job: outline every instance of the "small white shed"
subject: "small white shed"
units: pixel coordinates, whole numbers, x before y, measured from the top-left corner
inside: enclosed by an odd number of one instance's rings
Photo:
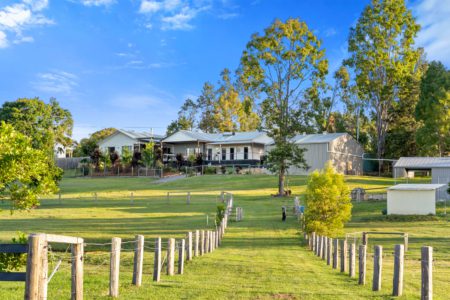
[[[436,214],[436,203],[438,190],[444,186],[443,184],[398,184],[387,189],[387,214],[412,215],[421,215]]]

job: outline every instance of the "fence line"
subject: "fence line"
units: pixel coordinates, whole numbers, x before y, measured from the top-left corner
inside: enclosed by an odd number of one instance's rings
[[[28,253],[26,273],[0,273],[0,281],[25,281],[25,300],[47,299],[48,284],[55,273],[66,266],[60,266],[63,261],[71,264],[71,299],[80,300],[84,298],[83,285],[83,262],[96,257],[104,257],[98,268],[108,264],[107,254],[109,257],[109,295],[114,298],[119,296],[120,264],[121,253],[126,252],[134,253],[133,262],[133,271],[132,284],[138,287],[142,285],[142,274],[145,249],[155,251],[153,281],[157,282],[161,281],[161,270],[166,262],[167,275],[172,276],[175,272],[175,249],[178,254],[178,274],[184,274],[185,260],[191,260],[199,255],[210,253],[221,245],[228,222],[230,214],[233,210],[233,195],[229,192],[224,200],[226,207],[223,218],[214,230],[195,230],[195,237],[193,246],[193,232],[187,232],[187,239],[176,240],[171,237],[164,243],[159,236],[154,242],[146,241],[143,235],[136,235],[134,240],[122,241],[121,237],[113,237],[109,243],[84,243],[83,238],[46,234],[30,234],[28,244],[0,244],[0,253]],[[71,249],[70,258],[57,257],[52,253],[50,243],[68,243]],[[100,246],[111,247],[109,252],[97,253],[85,253],[85,247],[91,247]],[[50,276],[48,276],[48,260],[49,256],[52,262],[58,260]],[[133,245],[133,248],[122,248],[123,245]],[[167,255],[162,259],[163,250],[167,250]],[[202,238],[200,239],[200,231]]]
[[[366,285],[367,252],[369,232],[363,232],[347,234],[345,240],[333,239],[317,235],[314,231],[310,234],[304,233],[305,243],[312,252],[324,260],[324,255],[322,251],[325,251],[327,259],[327,265],[330,265],[328,257],[332,251],[332,268],[337,270],[339,254],[340,254],[340,272],[347,272],[351,278],[355,277],[356,253],[356,234],[362,234],[362,242],[359,246],[358,251],[358,285]],[[370,234],[394,234],[402,236],[404,244],[399,244],[395,245],[393,255],[394,263],[392,296],[401,296],[403,293],[403,281],[405,254],[408,244],[408,234],[396,232],[370,232]],[[428,246],[421,247],[421,256],[411,260],[420,261],[421,267],[421,300],[431,300],[433,296],[432,282],[433,268],[437,264],[433,262],[433,248]],[[383,262],[383,257],[391,256],[390,253],[383,252],[383,247],[379,245],[374,245],[373,260],[372,292],[381,290]],[[354,242],[350,244],[348,249],[347,239],[354,236]]]

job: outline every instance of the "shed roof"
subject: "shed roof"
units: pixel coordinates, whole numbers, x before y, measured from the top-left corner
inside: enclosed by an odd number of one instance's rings
[[[399,184],[388,188],[388,190],[408,191],[422,191],[437,190],[447,185],[444,184]]]
[[[395,168],[414,168],[421,169],[442,168],[450,168],[450,157],[401,157],[394,165]]]
[[[297,135],[292,139],[294,140],[296,144],[302,144],[323,143],[328,143],[342,136],[346,135],[346,133],[327,133],[323,134],[301,134]]]

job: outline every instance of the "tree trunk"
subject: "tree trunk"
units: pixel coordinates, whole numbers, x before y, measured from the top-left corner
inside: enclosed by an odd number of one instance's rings
[[[285,167],[283,166],[281,166],[279,174],[278,192],[279,197],[284,196],[285,177]]]

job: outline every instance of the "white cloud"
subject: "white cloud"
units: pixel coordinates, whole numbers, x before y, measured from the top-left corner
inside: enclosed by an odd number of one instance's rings
[[[417,42],[419,46],[424,47],[427,54],[427,58],[431,60],[441,60],[445,65],[450,65],[450,58],[449,54],[450,44],[450,39],[448,33],[450,26],[450,1],[434,0],[422,0],[412,7],[414,12],[417,17],[417,21],[422,27],[422,28],[418,35]]]
[[[156,21],[159,21],[158,26],[163,30],[189,30],[194,28],[192,21],[202,12],[211,10],[213,6],[211,0],[192,0],[188,1],[174,0],[142,0],[139,9],[139,13],[145,16],[146,20],[143,25],[148,29],[154,28]],[[226,14],[221,13],[222,18],[226,18],[235,17],[235,15],[231,13]],[[227,3],[223,3],[220,5],[230,5]]]
[[[48,6],[48,0],[23,0],[22,2],[0,7],[0,47],[4,48],[11,44],[9,41],[10,38],[16,44],[24,42],[32,42],[33,38],[30,36],[25,36],[23,32],[33,27],[54,24],[54,22],[46,17],[40,12]]]
[[[108,6],[113,4],[117,1],[115,0],[81,0],[80,3],[86,6]]]
[[[69,94],[72,92],[73,88],[77,86],[78,77],[71,73],[63,71],[56,70],[51,72],[41,73],[37,74],[37,81],[32,82],[33,87],[38,90],[48,93],[61,94]]]
[[[218,18],[225,20],[232,19],[237,17],[240,15],[237,13],[230,12],[232,13],[223,13],[219,15],[218,14]]]
[[[335,35],[337,34],[337,30],[336,32],[335,28],[331,27],[325,30],[325,35],[326,37],[330,37]]]
[[[0,31],[0,48],[4,48],[8,47],[9,44],[7,38],[6,34],[2,31]]]

